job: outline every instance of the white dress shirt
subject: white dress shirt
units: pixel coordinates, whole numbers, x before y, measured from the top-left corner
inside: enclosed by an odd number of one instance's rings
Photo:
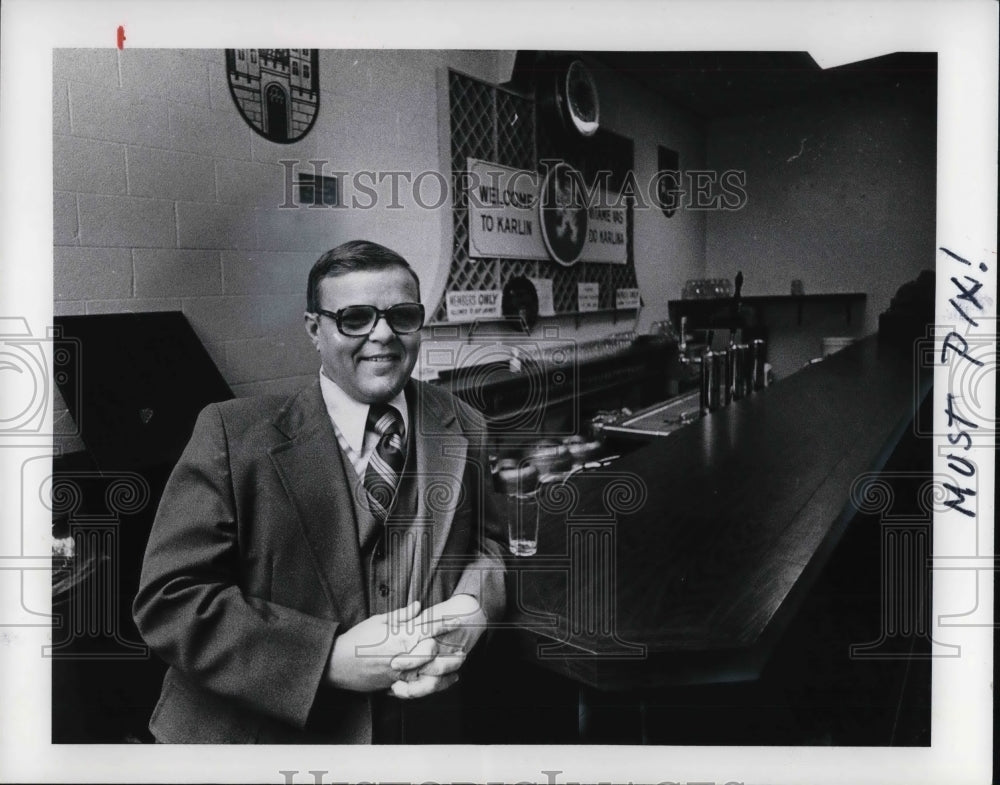
[[[363,479],[368,462],[378,440],[377,434],[366,428],[370,405],[353,400],[344,390],[320,371],[321,393],[340,446],[350,461],[358,477]],[[404,430],[404,434],[408,433],[408,410],[404,392],[402,391],[387,403],[393,407],[401,414]]]

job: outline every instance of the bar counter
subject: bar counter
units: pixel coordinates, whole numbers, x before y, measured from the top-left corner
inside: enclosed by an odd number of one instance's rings
[[[509,626],[521,656],[578,683],[604,691],[751,680],[757,677],[776,641],[853,516],[852,487],[862,474],[880,469],[929,389],[929,381],[915,378],[912,350],[881,344],[874,335],[761,391],[651,442],[605,468],[582,473],[544,489],[538,553],[530,558],[509,558]]]

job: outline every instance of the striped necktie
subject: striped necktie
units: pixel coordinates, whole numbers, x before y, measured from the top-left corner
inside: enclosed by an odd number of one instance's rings
[[[385,523],[405,460],[403,424],[401,415],[395,408],[386,404],[375,404],[370,407],[367,425],[379,438],[375,448],[370,457],[364,479],[364,485],[368,496],[370,511],[379,523]]]

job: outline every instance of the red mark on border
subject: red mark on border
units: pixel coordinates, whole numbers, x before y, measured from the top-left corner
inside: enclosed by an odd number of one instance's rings
[[[124,46],[124,42],[126,39],[124,27],[120,25],[117,29],[117,48],[121,50]]]

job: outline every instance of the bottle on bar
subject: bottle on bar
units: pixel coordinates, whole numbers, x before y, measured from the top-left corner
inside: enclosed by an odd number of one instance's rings
[[[739,353],[740,385],[742,392],[742,397],[749,397],[753,391],[752,375],[753,367],[751,347],[745,343],[741,343],[738,347]]]
[[[751,384],[753,391],[758,391],[763,390],[766,386],[766,373],[765,369],[766,351],[765,341],[762,339],[754,339],[752,343],[752,363]]]
[[[708,350],[703,353],[701,367],[700,406],[701,414],[705,415],[718,409],[720,405],[719,365],[718,360],[721,354]]]

